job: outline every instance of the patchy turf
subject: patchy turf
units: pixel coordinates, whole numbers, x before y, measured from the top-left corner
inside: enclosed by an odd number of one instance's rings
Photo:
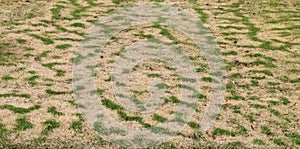
[[[97,86],[96,92],[101,102],[109,111],[114,118],[135,126],[150,127],[166,121],[172,112],[172,108],[156,112],[147,116],[131,113],[115,102],[110,86],[110,82],[115,77],[107,73],[99,73],[110,71],[116,58],[121,56],[125,47],[139,40],[153,40],[158,39],[175,44],[186,52],[196,69],[201,85],[201,92],[194,96],[199,99],[199,105],[195,116],[178,136],[165,143],[161,144],[156,148],[198,148],[202,147],[241,148],[263,148],[267,147],[276,148],[300,147],[300,127],[299,122],[300,104],[300,4],[295,0],[206,0],[200,1],[192,0],[186,1],[180,0],[172,2],[198,16],[201,21],[210,29],[220,46],[227,68],[226,100],[212,128],[204,134],[198,134],[199,123],[208,99],[210,91],[210,83],[216,80],[210,76],[208,66],[202,53],[195,52],[197,48],[188,37],[172,28],[155,24],[146,24],[142,26],[135,26],[114,36],[106,46],[99,59],[95,74]],[[133,4],[143,1],[125,0],[56,0],[21,2],[2,0],[0,4],[0,88],[0,148],[23,148],[34,147],[63,148],[102,147],[117,148],[117,146],[103,140],[89,127],[77,109],[78,105],[74,102],[72,87],[72,63],[80,60],[80,56],[75,58],[75,51],[84,37],[86,30],[94,24],[101,16],[108,15],[114,10],[127,4]],[[129,73],[132,81],[129,85],[137,103],[149,98],[150,94],[146,88],[148,81],[159,78],[165,80],[165,83],[155,84],[155,88],[168,90],[167,96],[164,100],[163,107],[183,103],[177,96],[178,81],[194,81],[187,78],[178,78],[175,73],[174,68],[163,62],[154,60],[142,62],[135,66],[133,70],[124,70],[124,73]],[[164,2],[159,0],[155,2]]]

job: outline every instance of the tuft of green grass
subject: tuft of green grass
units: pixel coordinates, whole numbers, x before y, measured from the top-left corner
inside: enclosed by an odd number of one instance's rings
[[[53,44],[54,42],[52,39],[40,36],[41,35],[33,34],[29,34],[29,36],[30,36],[37,39],[42,41],[45,45]]]
[[[60,44],[59,46],[58,44],[55,48],[57,49],[64,50],[69,48],[73,46],[69,44]]]
[[[164,2],[164,0],[149,0],[152,2]]]
[[[2,109],[7,109],[15,113],[22,114],[28,113],[34,110],[36,110],[40,108],[42,106],[38,105],[35,105],[31,107],[27,108],[16,107],[12,105],[4,105],[0,107]]]
[[[163,123],[167,121],[167,119],[157,114],[154,114],[152,119],[161,123]]]
[[[224,147],[229,149],[230,148],[231,149],[244,148],[244,147],[243,143],[242,143],[238,141],[233,141],[235,142],[230,142],[225,145],[226,146]]]
[[[283,105],[287,105],[291,102],[286,98],[284,97],[280,97],[280,101],[281,101]]]
[[[56,76],[61,77],[61,76],[65,76],[66,71],[62,70],[56,70]]]
[[[52,119],[49,119],[47,120],[43,123],[46,127],[43,131],[42,133],[45,135],[48,135],[48,132],[51,131],[56,128],[60,127],[60,123]]]
[[[284,135],[286,136],[293,141],[296,145],[300,145],[300,135],[294,132],[290,133]]]
[[[71,128],[76,132],[77,132],[81,133],[82,131],[82,126],[84,124],[80,121],[73,121],[71,124],[70,128]]]
[[[112,0],[112,3],[117,4],[117,5],[121,3],[121,0]]]
[[[261,145],[265,145],[265,142],[263,140],[259,139],[255,138],[257,139],[253,139],[253,144]]]
[[[25,98],[29,98],[32,97],[28,94],[20,94],[12,93],[9,93],[5,94],[0,94],[0,97],[18,97]]]
[[[224,135],[231,136],[235,136],[235,133],[231,131],[219,128],[215,128],[212,133],[214,135]]]
[[[48,106],[47,112],[50,113],[55,116],[61,116],[65,114],[61,112],[59,112],[57,111],[56,107],[52,106],[50,106],[49,108]]]
[[[69,92],[63,91],[57,91],[50,89],[46,89],[45,92],[50,95],[57,95],[66,94]]]
[[[101,104],[108,108],[112,110],[120,110],[124,109],[120,106],[111,101],[112,100],[106,99],[101,100],[101,102],[103,103]]]
[[[161,75],[156,73],[152,74],[149,74],[146,76],[154,78],[157,77],[161,77]]]
[[[20,131],[24,131],[28,129],[33,128],[33,124],[27,121],[25,117],[21,117],[23,118],[17,118],[16,120],[16,124],[14,130]]]
[[[1,78],[1,79],[5,81],[11,80],[15,79],[13,77],[6,75]]]
[[[261,129],[261,133],[268,135],[268,136],[273,135],[273,134],[269,128],[268,126],[263,125],[259,128]]]
[[[72,27],[85,28],[85,25],[82,23],[77,23],[79,22],[71,24]]]
[[[22,39],[16,39],[16,41],[20,44],[25,44],[27,41],[28,40]]]
[[[197,130],[200,128],[200,125],[195,122],[189,122],[187,123],[189,126],[190,127]]]
[[[286,146],[286,144],[282,139],[278,138],[274,139],[273,140],[274,144],[275,144],[279,146]]]
[[[166,98],[164,99],[164,103],[170,103],[168,102],[176,103],[180,103],[180,101],[177,97],[173,96],[169,97],[171,98]]]

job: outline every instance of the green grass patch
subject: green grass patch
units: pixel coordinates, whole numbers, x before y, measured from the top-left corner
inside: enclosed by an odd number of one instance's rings
[[[64,50],[69,48],[73,46],[69,44],[60,44],[59,46],[58,44],[55,48],[57,49]]]
[[[7,109],[15,113],[21,114],[25,114],[35,110],[40,109],[41,106],[39,105],[35,105],[28,108],[26,108],[16,107],[12,105],[6,105],[8,104],[1,106],[1,109]]]
[[[21,44],[25,44],[27,41],[28,40],[22,39],[16,39],[17,43]]]
[[[112,110],[122,110],[123,108],[117,104],[116,104],[110,100],[108,99],[104,99],[100,101],[103,103],[101,104],[108,108]]]
[[[30,34],[28,35],[36,39],[40,40],[46,45],[53,44],[54,42],[52,39],[40,36],[41,35],[34,34]]]
[[[1,79],[5,81],[11,80],[15,79],[13,77],[6,75],[1,78]]]
[[[45,92],[50,95],[57,95],[66,94],[70,92],[64,91],[57,91],[50,89],[46,89]]]
[[[85,25],[82,23],[75,23],[71,24],[72,27],[85,28]]]
[[[27,121],[25,117],[21,117],[23,118],[18,118],[17,117],[15,126],[14,130],[19,131],[25,131],[25,130],[33,128],[33,124]]]
[[[257,139],[253,139],[253,144],[260,145],[265,145],[265,142],[263,140],[259,139],[255,138]]]
[[[261,129],[261,133],[262,133],[269,136],[274,134],[272,133],[268,126],[263,125],[259,128]]]
[[[175,103],[180,103],[180,101],[177,97],[173,96],[169,97],[171,98],[166,98],[164,99],[164,103],[170,103],[168,102]]]
[[[200,129],[200,125],[195,122],[189,122],[187,123],[190,128],[191,126],[191,128],[196,130]]]
[[[55,116],[60,116],[64,115],[64,113],[57,111],[56,107],[52,106],[50,106],[49,108],[48,106],[47,112],[50,113]]]
[[[81,133],[82,131],[82,129],[83,125],[82,127],[83,123],[80,121],[73,121],[71,124],[70,128],[74,130],[76,132],[77,132]]]
[[[167,121],[167,119],[157,114],[154,114],[152,119],[161,123],[163,123]]]
[[[273,143],[279,146],[286,146],[286,144],[282,139],[278,138],[274,139],[273,138]]]
[[[214,135],[218,135],[218,136],[222,135],[231,136],[235,136],[235,133],[231,131],[219,128],[215,128],[212,133]]]
[[[294,132],[290,133],[285,134],[285,136],[286,136],[293,141],[293,143],[297,144],[295,145],[300,145],[300,135]]]

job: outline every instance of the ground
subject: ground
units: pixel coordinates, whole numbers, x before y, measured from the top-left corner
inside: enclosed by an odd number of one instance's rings
[[[122,49],[140,40],[151,39],[155,37],[164,41],[173,43],[185,51],[193,62],[201,84],[201,89],[197,114],[179,134],[167,142],[155,147],[174,148],[197,148],[201,147],[242,148],[275,148],[300,147],[300,17],[300,2],[293,0],[203,0],[176,1],[152,0],[158,2],[172,2],[182,9],[186,10],[197,16],[211,32],[214,36],[219,46],[226,65],[226,74],[227,82],[226,87],[225,102],[212,127],[205,133],[198,133],[199,123],[210,95],[210,83],[214,81],[210,74],[203,53],[197,52],[197,48],[187,36],[170,27],[147,24],[139,26],[134,26],[129,30],[119,32],[106,46],[97,62],[96,74],[97,92],[100,102],[109,109],[112,116],[128,125],[137,127],[148,123],[152,125],[163,122],[171,116],[172,108],[159,111],[154,114],[144,116],[142,121],[138,119],[129,120],[132,113],[128,113],[117,105],[109,82],[114,78],[109,73],[112,66]],[[150,1],[120,0],[68,0],[22,1],[0,0],[0,88],[0,148],[58,148],[80,148],[87,147],[118,148],[118,146],[104,140],[91,129],[78,109],[78,105],[74,99],[72,83],[72,68],[76,52],[88,28],[100,18],[109,15],[113,10],[126,5]],[[168,91],[167,97],[164,102],[166,107],[178,104],[180,100],[177,96],[178,91],[175,71],[162,61],[145,61],[138,64],[130,75],[131,85],[131,91],[138,100],[144,100],[150,97],[150,93],[146,90],[150,80],[160,78],[165,80]]]

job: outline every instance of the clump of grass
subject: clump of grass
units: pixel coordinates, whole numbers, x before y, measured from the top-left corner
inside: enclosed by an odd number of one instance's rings
[[[113,0],[111,1],[115,4],[120,4],[121,2],[121,0]]]
[[[161,123],[163,123],[167,121],[167,119],[157,114],[154,114],[152,119]]]
[[[57,49],[64,50],[69,48],[73,46],[69,44],[60,44],[59,46],[58,44],[55,48]]]
[[[279,146],[286,146],[286,144],[282,139],[278,138],[274,139],[273,140],[274,144],[275,144]]]
[[[84,124],[80,121],[73,121],[71,124],[70,128],[71,128],[76,132],[77,132],[81,133],[82,131],[82,126]]]
[[[27,41],[28,40],[22,39],[16,39],[16,41],[20,44],[25,44]]]
[[[281,101],[283,105],[287,105],[291,102],[286,98],[284,97],[280,97],[280,101]]]
[[[5,94],[0,94],[0,97],[18,97],[25,98],[29,98],[32,97],[28,94],[20,94],[12,93],[9,93]]]
[[[176,103],[180,103],[180,101],[177,97],[173,96],[169,97],[171,98],[166,98],[164,99],[164,103],[170,103],[168,102]]]
[[[25,117],[20,118],[16,119],[16,124],[14,130],[21,131],[27,130],[28,129],[33,128],[33,124],[27,121]]]
[[[75,23],[71,24],[72,27],[85,28],[85,25],[82,23]]]
[[[261,133],[268,135],[268,136],[273,135],[273,134],[269,128],[268,126],[263,125],[259,128],[261,128]]]
[[[103,103],[101,104],[108,108],[112,110],[120,110],[124,109],[120,106],[114,103],[108,99],[104,99],[100,101]]]
[[[235,136],[235,133],[231,131],[219,128],[215,128],[212,133],[214,135],[224,135],[231,136]]]
[[[62,70],[56,70],[56,76],[61,77],[61,76],[65,76],[66,71]]]
[[[157,77],[161,77],[161,75],[156,73],[152,74],[149,74],[146,76],[154,78]]]
[[[42,41],[45,45],[53,44],[54,42],[52,39],[40,36],[41,35],[33,34],[29,34],[29,36],[30,36],[37,39]]]
[[[15,79],[13,77],[6,75],[1,78],[1,79],[5,81],[11,80]]]
[[[254,139],[253,142],[253,144],[261,145],[265,145],[265,142],[263,140],[259,139]]]
[[[200,127],[200,125],[194,122],[189,122],[186,124],[190,125],[188,126],[194,129],[199,129]]]
[[[55,116],[60,116],[64,115],[64,113],[57,111],[56,107],[52,106],[50,106],[49,108],[48,106],[47,112],[50,113]]]
[[[60,123],[52,119],[50,119],[46,120],[43,124],[47,127],[40,133],[44,136],[46,136],[50,133],[48,132],[51,131],[56,128],[60,127]]]
[[[292,140],[296,145],[300,145],[300,135],[294,132],[290,133],[284,135],[286,136]]]
[[[45,92],[50,95],[57,95],[66,94],[69,92],[63,91],[57,91],[50,89],[46,89],[46,91]]]
[[[154,86],[157,87],[159,89],[165,89],[166,88],[166,84],[162,83],[159,83]]]
[[[4,105],[0,107],[3,109],[7,109],[15,113],[22,114],[28,113],[34,110],[36,110],[40,108],[42,106],[38,105],[35,105],[31,107],[27,108],[16,107],[12,105]]]
[[[225,145],[226,147],[224,148],[230,148],[234,149],[239,148],[243,148],[243,143],[242,143],[238,141],[233,141],[235,142],[231,142]]]

